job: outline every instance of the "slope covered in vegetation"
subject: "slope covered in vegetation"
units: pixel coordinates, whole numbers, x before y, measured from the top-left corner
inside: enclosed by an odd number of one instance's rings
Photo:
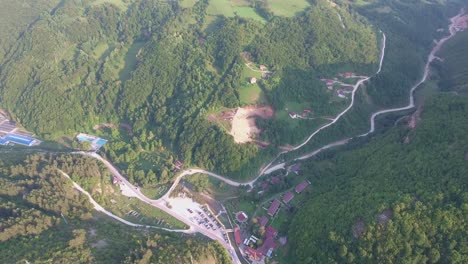
[[[249,173],[240,173],[247,168],[257,169],[262,161],[259,148],[253,144],[237,145],[223,129],[207,121],[207,113],[241,105],[239,88],[246,81],[243,72],[245,64],[240,52],[251,51],[253,58],[269,64],[276,72],[262,92],[270,99],[262,102],[279,108],[287,100],[301,99],[297,95],[306,94],[316,102],[325,102],[327,98],[321,98],[324,85],[316,81],[306,86],[312,76],[318,77],[315,67],[339,64],[373,65],[377,61],[377,35],[362,17],[343,8],[332,8],[327,1],[318,1],[294,17],[272,17],[264,23],[252,19],[219,16],[213,21],[207,18],[209,1],[203,0],[188,8],[181,7],[178,2],[144,1],[79,1],[64,1],[52,12],[44,15],[17,40],[15,51],[10,53],[0,72],[0,104],[20,123],[43,138],[54,140],[65,135],[70,137],[80,131],[97,132],[91,129],[99,123],[127,123],[132,129],[132,134],[120,136],[116,130],[104,135],[113,142],[105,147],[106,156],[115,161],[133,179],[143,185],[164,183],[170,180],[171,162],[160,157],[169,157],[221,173],[233,174],[239,177],[248,177]],[[334,12],[341,13],[347,28],[343,29],[338,16],[328,17]],[[158,159],[156,170],[140,165],[150,163]],[[343,105],[322,106],[329,110]],[[288,84],[290,78],[296,81]]]
[[[139,229],[125,226],[112,220],[105,215],[95,213],[87,198],[73,188],[69,180],[59,173],[59,168],[69,171],[75,175],[101,175],[101,170],[94,160],[71,157],[36,155],[14,158],[2,154],[0,164],[0,240],[2,245],[0,249],[0,263],[12,263],[28,261],[40,262],[67,263],[165,263],[173,262],[186,263],[192,261],[202,263],[208,259],[218,263],[230,263],[230,258],[220,244],[195,236],[189,237],[165,232],[161,233],[153,230]]]
[[[328,260],[364,263],[375,261],[389,263],[393,261],[424,259],[437,263],[435,256],[441,257],[440,261],[444,262],[457,259],[454,263],[463,263],[459,257],[467,250],[466,245],[467,229],[462,219],[466,218],[468,161],[466,159],[468,140],[466,117],[468,113],[468,99],[446,95],[433,99],[425,105],[421,123],[413,131],[402,125],[371,141],[368,146],[337,154],[320,161],[308,162],[308,172],[314,189],[309,201],[296,217],[291,225],[290,236],[293,240],[293,255],[298,263],[311,263]],[[379,220],[386,211],[390,212],[386,221],[390,221],[388,227]],[[449,248],[447,243],[454,243]]]

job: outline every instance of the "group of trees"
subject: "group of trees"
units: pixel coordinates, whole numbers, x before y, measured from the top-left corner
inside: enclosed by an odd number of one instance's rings
[[[446,198],[441,192],[425,203],[406,196],[403,201],[392,206],[393,210],[392,220],[387,223],[373,223],[367,227],[360,240],[354,241],[333,235],[329,236],[331,240],[336,243],[336,249],[338,253],[336,260],[351,263],[392,263],[408,261],[413,262],[436,263],[464,263],[468,261],[466,254],[468,248],[466,244],[467,227],[465,222],[466,214],[466,203],[462,204],[458,201],[466,202],[466,199],[452,195]]]
[[[462,219],[466,218],[467,190],[466,174],[468,173],[468,163],[465,156],[467,151],[468,139],[467,135],[468,124],[464,121],[468,112],[468,100],[464,97],[458,97],[446,94],[426,101],[420,122],[415,129],[411,130],[403,123],[375,139],[367,145],[336,154],[331,153],[316,161],[309,161],[303,166],[304,172],[311,174],[312,192],[307,203],[294,218],[289,233],[294,250],[290,253],[297,263],[310,263],[328,261],[332,259],[337,262],[370,263],[378,262],[389,263],[409,260],[427,262],[446,262],[461,263],[466,262],[462,254],[466,251],[466,240],[467,232]],[[381,222],[380,215],[385,211],[394,212],[386,216],[388,222]]]

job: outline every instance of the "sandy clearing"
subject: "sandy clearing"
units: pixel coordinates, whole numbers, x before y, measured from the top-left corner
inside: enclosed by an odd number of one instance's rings
[[[138,197],[127,185],[123,184],[119,184],[120,190],[121,188],[121,193],[123,196],[130,197],[130,198],[133,197],[137,197],[138,199]]]
[[[234,137],[234,141],[237,143],[245,143],[253,141],[253,137],[262,131],[256,127],[255,118],[258,117],[264,118],[264,119],[273,117],[274,113],[273,109],[268,106],[256,107],[252,107],[238,108],[233,118],[232,123],[231,130],[230,134]]]

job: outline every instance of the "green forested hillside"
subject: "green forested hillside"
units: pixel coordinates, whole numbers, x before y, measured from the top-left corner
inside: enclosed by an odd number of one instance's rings
[[[307,170],[313,189],[307,203],[293,220],[289,234],[293,241],[291,254],[297,263],[349,262],[358,263],[387,263],[411,261],[421,262],[465,263],[466,259],[468,230],[466,226],[467,208],[468,138],[466,117],[468,113],[468,101],[466,97],[456,97],[452,95],[444,95],[428,101],[421,116],[422,120],[413,131],[402,124],[374,139],[366,146],[338,154],[316,161],[307,163]]]
[[[184,236],[168,233],[160,233],[150,230],[144,230],[125,226],[112,220],[105,215],[95,213],[87,198],[73,188],[69,180],[59,173],[58,167],[76,175],[91,175],[98,176],[101,172],[95,161],[71,157],[36,155],[15,158],[1,154],[0,169],[0,246],[0,263],[30,262],[39,263],[166,263],[174,261],[178,263],[203,263],[208,260],[217,263],[230,263],[230,258],[220,244],[195,236]]]
[[[63,136],[72,137],[78,132],[97,133],[91,129],[99,123],[125,123],[132,131],[126,135],[115,129],[101,135],[112,140],[104,149],[106,156],[117,163],[134,180],[143,185],[164,183],[170,180],[171,160],[180,159],[186,163],[241,177],[250,176],[242,171],[256,169],[262,161],[260,149],[254,144],[239,145],[221,128],[207,121],[207,113],[240,106],[240,85],[246,81],[243,72],[245,64],[240,52],[251,51],[253,59],[269,65],[275,72],[271,82],[265,82],[264,98],[271,98],[264,103],[280,108],[286,100],[311,99],[315,102],[326,102],[322,84],[315,80],[311,81],[311,76],[319,78],[315,67],[327,66],[331,69],[337,64],[375,65],[377,55],[377,37],[371,26],[358,14],[337,6],[334,11],[327,1],[318,1],[296,16],[286,17],[272,17],[264,23],[248,18],[219,16],[214,20],[207,16],[209,0],[199,1],[188,8],[180,6],[177,1],[165,2],[150,0],[142,1],[64,1],[50,13],[44,13],[15,43],[15,50],[9,53],[0,73],[0,105],[27,129],[46,139],[55,140]],[[337,111],[343,104],[321,105],[325,110]],[[156,161],[158,167],[154,170],[146,165]],[[343,17],[344,29],[338,17],[339,13]],[[286,43],[284,50],[278,49]]]
[[[0,32],[0,64],[2,63],[6,55],[16,49],[15,42],[20,38],[23,32],[27,31],[28,27],[33,27],[36,20],[38,20],[41,14],[50,12],[59,4],[60,0],[47,0],[27,1],[5,0],[1,0],[0,3],[2,7],[0,10],[0,25],[1,23]]]
[[[440,54],[436,54],[441,57],[442,61],[436,61],[436,67],[440,76],[439,86],[446,91],[454,91],[463,94],[467,94],[468,90],[468,68],[464,66],[468,58],[468,52],[466,44],[468,40],[468,32],[462,32],[451,41],[449,41],[445,47],[441,50]]]

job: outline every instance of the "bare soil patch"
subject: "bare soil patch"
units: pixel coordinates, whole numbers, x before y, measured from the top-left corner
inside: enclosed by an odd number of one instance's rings
[[[274,117],[274,110],[269,106],[259,106],[261,107],[254,106],[250,106],[252,107],[238,108],[237,109],[232,119],[231,128],[230,134],[234,137],[234,141],[237,143],[245,143],[253,141],[256,135],[261,133],[261,130],[256,126],[255,119],[258,117],[265,119]]]
[[[359,239],[365,233],[366,229],[365,224],[363,220],[358,220],[352,227],[352,233],[354,238]]]
[[[462,16],[455,20],[455,24],[458,29],[460,30],[467,29],[468,27],[468,14],[463,16]]]

